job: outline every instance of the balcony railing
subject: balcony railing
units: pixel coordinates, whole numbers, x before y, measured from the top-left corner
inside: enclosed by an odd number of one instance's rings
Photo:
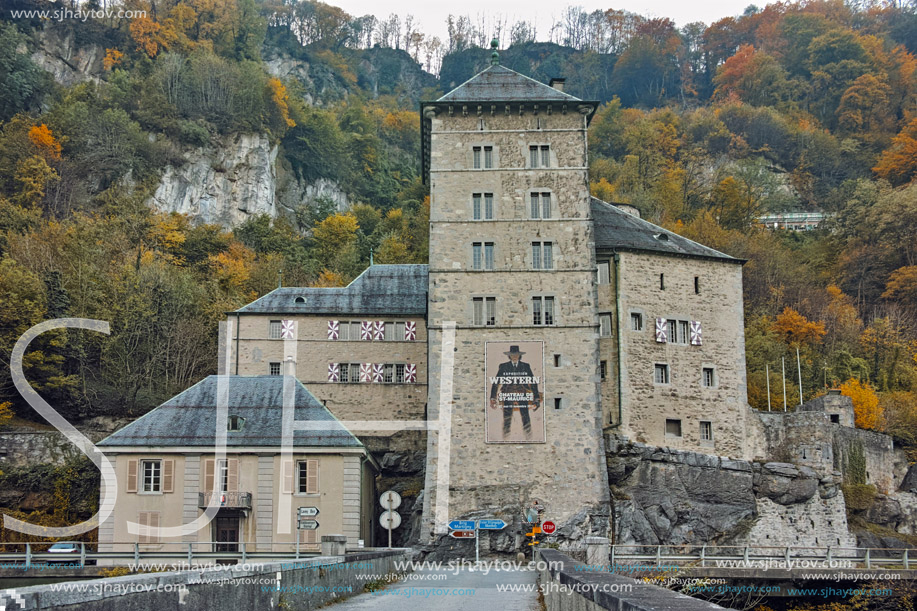
[[[209,506],[212,497],[216,497],[220,507],[243,509],[251,509],[252,503],[252,495],[248,492],[203,492],[199,494],[199,508],[205,508]]]

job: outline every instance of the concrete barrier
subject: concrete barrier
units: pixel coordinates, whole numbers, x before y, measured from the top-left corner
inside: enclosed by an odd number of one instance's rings
[[[588,570],[576,570],[577,566],[583,567],[584,565],[553,549],[540,549],[539,553],[543,561],[540,573],[540,581],[547,611],[599,611],[603,610],[626,611],[712,611],[726,609],[718,605],[613,573]],[[607,556],[603,562],[608,562]]]
[[[297,611],[310,611],[334,601],[362,593],[367,583],[380,581],[397,571],[394,563],[411,560],[412,550],[404,548],[382,551],[371,551],[335,556],[246,565],[234,565],[218,568],[139,574],[94,580],[35,586],[0,593],[0,607],[9,610],[49,609],[91,611],[158,611],[198,609],[287,609]]]

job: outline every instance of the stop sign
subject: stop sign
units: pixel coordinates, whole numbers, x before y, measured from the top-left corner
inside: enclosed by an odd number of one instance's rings
[[[556,525],[551,521],[544,521],[541,526],[542,532],[546,534],[553,534],[556,529]]]

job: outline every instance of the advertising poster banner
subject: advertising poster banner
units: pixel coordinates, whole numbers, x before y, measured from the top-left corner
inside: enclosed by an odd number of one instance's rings
[[[544,383],[544,343],[540,341],[502,341],[485,343],[486,443],[546,443],[545,417],[543,403]]]

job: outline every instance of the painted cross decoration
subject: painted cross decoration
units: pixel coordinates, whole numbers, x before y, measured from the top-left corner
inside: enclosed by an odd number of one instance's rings
[[[405,371],[404,375],[405,377],[405,382],[410,383],[416,383],[416,364],[406,364],[405,367]]]
[[[690,326],[690,345],[702,345],[702,338],[701,321],[691,321]]]
[[[338,340],[340,327],[339,326],[339,321],[334,320],[330,320],[328,323],[328,329],[327,334],[329,340]]]
[[[667,320],[664,318],[656,318],[655,331],[655,337],[657,343],[667,343]]]
[[[367,383],[371,382],[372,371],[371,373],[372,363],[360,363],[360,383]]]
[[[381,341],[384,339],[385,329],[385,323],[382,321],[377,321],[374,323],[373,340],[376,341]]]
[[[295,322],[292,320],[282,320],[281,325],[281,339],[295,339]]]
[[[383,383],[383,374],[384,364],[372,364],[372,383]]]
[[[361,321],[361,340],[366,341],[371,341],[373,332],[373,323],[370,321]]]
[[[409,341],[416,341],[416,322],[410,321],[406,321],[404,329],[404,340]]]
[[[339,382],[340,378],[340,367],[338,363],[330,363],[328,366],[328,382]]]

